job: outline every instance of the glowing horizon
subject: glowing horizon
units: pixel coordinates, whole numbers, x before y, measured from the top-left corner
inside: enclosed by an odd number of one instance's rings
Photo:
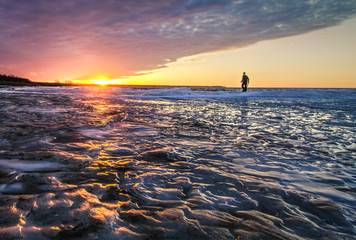
[[[0,74],[11,74],[41,82],[54,82],[91,83],[101,85],[117,84],[140,85],[219,86],[238,87],[242,72],[247,72],[251,80],[251,87],[356,87],[356,49],[354,45],[356,41],[356,2],[351,0],[334,2],[330,0],[316,1],[284,1],[277,5],[267,1],[257,2],[245,0],[239,1],[199,0],[193,1],[183,0],[174,4],[162,0],[151,2],[141,0],[106,2],[89,1],[83,4],[82,0],[50,3],[44,0],[37,0],[22,2],[3,0],[0,4],[0,40],[2,44],[0,48]]]

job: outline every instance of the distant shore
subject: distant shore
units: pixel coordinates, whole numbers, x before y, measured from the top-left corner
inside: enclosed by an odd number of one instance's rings
[[[62,83],[57,81],[58,82],[34,82],[26,78],[19,77],[12,75],[6,75],[0,74],[0,87],[13,86],[51,86],[55,87],[60,86],[86,86],[109,87],[120,87],[124,88],[147,89],[157,89],[168,88],[185,87],[189,88],[193,91],[225,91],[227,87],[221,86],[183,86],[161,85],[119,85],[111,84],[105,85],[95,84],[73,83],[69,81],[66,81]]]
[[[193,91],[226,91],[228,87],[220,86],[183,86],[161,85],[111,85],[113,84],[108,85],[104,85],[104,86],[96,84],[82,84],[52,83],[36,82],[32,82],[26,83],[22,82],[0,81],[0,89],[1,87],[12,86],[19,86],[17,87],[26,86],[34,86],[32,87],[43,86],[55,87],[64,86],[80,86],[101,87],[118,87],[125,88],[146,89],[158,89],[183,87],[189,88]]]
[[[62,86],[74,86],[109,87],[119,87],[124,88],[147,89],[161,89],[168,88],[185,87],[189,88],[193,91],[225,91],[228,89],[223,86],[183,86],[161,85],[116,85],[112,84],[104,85],[94,84],[72,83],[64,83],[52,82],[54,83],[46,82],[34,82],[27,79],[12,76],[8,77],[1,77],[6,75],[0,75],[0,87],[13,86],[34,86],[32,87],[41,86],[57,87]]]

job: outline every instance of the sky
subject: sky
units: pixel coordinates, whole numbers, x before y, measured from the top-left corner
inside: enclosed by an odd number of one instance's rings
[[[245,71],[251,80],[250,87],[356,87],[356,0],[337,1],[333,0],[141,0],[77,0],[73,1],[39,0],[0,0],[0,74],[11,74],[37,81],[49,82],[54,81],[71,81],[75,83],[146,84],[161,85],[199,85],[236,87],[240,85],[241,73]]]

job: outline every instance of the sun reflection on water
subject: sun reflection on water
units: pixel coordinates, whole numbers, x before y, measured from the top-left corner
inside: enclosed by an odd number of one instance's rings
[[[60,163],[61,167],[52,171],[22,172],[12,181],[21,186],[19,194],[34,193],[29,197],[23,197],[15,204],[6,198],[7,212],[13,216],[12,226],[25,237],[37,231],[54,238],[65,239],[77,235],[85,238],[97,233],[96,238],[104,237],[99,234],[117,235],[117,239],[126,238],[151,238],[151,225],[163,230],[158,236],[163,239],[169,231],[173,239],[180,234],[209,231],[216,226],[229,232],[236,228],[246,226],[250,223],[266,226],[276,232],[274,224],[268,225],[273,216],[279,216],[278,221],[290,221],[310,214],[304,204],[328,216],[323,210],[324,206],[333,207],[329,202],[322,202],[319,208],[304,194],[315,190],[315,184],[306,189],[302,175],[310,182],[316,179],[327,187],[329,181],[349,191],[343,181],[334,176],[330,178],[328,171],[344,170],[333,159],[344,155],[351,158],[355,144],[351,145],[354,136],[350,130],[334,126],[331,112],[321,114],[296,106],[279,104],[275,106],[269,102],[239,105],[237,101],[228,100],[220,102],[200,100],[148,100],[120,99],[110,95],[119,92],[110,87],[90,87],[80,91],[71,103],[77,106],[70,114],[76,115],[65,124],[57,127],[59,115],[48,116],[37,114],[50,122],[42,135],[53,137],[56,141],[48,141],[45,149],[40,146],[33,149],[21,150],[24,159],[37,158]],[[15,134],[9,132],[5,137],[17,144],[23,133]],[[306,227],[311,229],[321,222],[307,219],[312,224]],[[333,135],[340,137],[337,143],[330,142]],[[31,133],[40,139],[40,132],[35,129]],[[264,207],[271,217],[265,219]],[[30,132],[31,126],[20,130]],[[291,185],[291,177],[298,179]],[[292,210],[285,214],[285,206]],[[202,225],[203,231],[194,227]],[[28,184],[28,178],[36,182]],[[201,234],[195,239],[204,239]],[[321,228],[314,228],[318,234]],[[227,239],[234,239],[231,233]],[[326,164],[322,159],[330,159]],[[257,224],[254,219],[260,219]],[[4,189],[8,186],[0,185]]]

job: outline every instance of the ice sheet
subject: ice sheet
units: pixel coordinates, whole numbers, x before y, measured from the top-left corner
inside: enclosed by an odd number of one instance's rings
[[[5,238],[50,239],[90,238],[109,239],[355,239],[355,203],[356,89],[251,89],[245,94],[236,89],[210,89],[172,88],[158,89],[67,87],[17,87],[0,89],[0,222],[0,236]]]

